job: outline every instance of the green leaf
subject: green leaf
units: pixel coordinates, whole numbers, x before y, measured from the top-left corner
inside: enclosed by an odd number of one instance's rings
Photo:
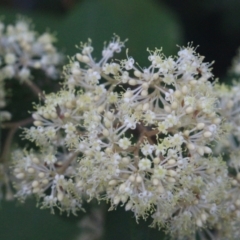
[[[119,208],[115,211],[111,211],[106,214],[105,235],[103,239],[104,240],[123,240],[121,239],[128,240],[143,240],[168,239],[164,232],[157,229],[151,228],[149,226],[151,223],[151,216],[147,221],[141,220],[140,219],[138,224],[136,221],[133,212],[126,212],[124,208],[125,207],[117,207]]]
[[[20,13],[18,10],[14,9],[10,9],[1,7],[0,10],[0,15],[1,19],[3,18],[4,23],[8,24],[12,24],[15,23],[16,20],[18,15],[29,18],[32,22],[38,32],[41,33],[49,29],[50,29],[51,32],[56,32],[56,30],[60,24],[60,22],[63,20],[58,18],[57,16],[39,12],[32,12]]]
[[[129,49],[129,54],[135,58],[141,63],[147,64],[147,56],[146,48],[149,47],[151,49],[163,47],[164,52],[166,55],[175,53],[177,51],[176,44],[181,44],[182,42],[181,28],[174,14],[167,8],[163,5],[159,4],[154,4],[154,2],[146,0],[123,0],[119,1],[105,0],[88,0],[77,6],[74,11],[69,14],[63,22],[58,30],[58,35],[61,42],[66,48],[66,52],[72,54],[76,53],[75,45],[81,41],[85,41],[90,37],[93,41],[93,47],[98,50],[98,56],[100,53],[104,41],[109,41],[115,32],[123,40],[128,38],[129,40],[126,44]]]
[[[67,222],[68,218],[61,218],[54,215],[50,214],[49,210],[41,210],[35,207],[35,201],[29,199],[25,204],[16,206],[16,202],[2,202],[1,206],[0,217],[0,226],[1,224],[0,239],[16,240],[14,239],[23,240],[51,240],[55,239],[58,240],[75,239],[79,232],[79,228],[77,226],[77,217],[75,221],[68,221]]]

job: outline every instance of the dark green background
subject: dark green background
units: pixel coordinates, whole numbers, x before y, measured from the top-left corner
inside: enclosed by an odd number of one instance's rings
[[[47,30],[55,32],[58,38],[57,47],[67,55],[72,55],[77,52],[75,45],[90,38],[93,40],[93,45],[96,50],[96,57],[100,55],[104,41],[109,41],[115,32],[123,39],[129,39],[125,46],[129,49],[129,55],[134,57],[143,67],[148,65],[146,48],[163,47],[163,52],[167,55],[175,55],[178,49],[177,45],[187,45],[188,42],[193,41],[195,46],[200,45],[198,51],[205,56],[207,61],[215,61],[213,73],[223,81],[227,79],[226,74],[237,48],[240,44],[240,1],[236,0],[187,0],[183,1],[175,0],[85,0],[80,1],[72,0],[1,0],[0,5],[0,16],[5,16],[5,22],[10,23],[16,20],[16,14],[25,15],[33,20],[36,30],[40,32]],[[79,217],[58,216],[60,214],[51,215],[48,210],[38,210],[34,200],[29,200],[23,205],[16,202],[8,202],[2,201],[0,213],[0,240],[55,240],[76,239],[80,232],[78,223],[84,214],[80,212]],[[163,233],[147,227],[150,222],[141,221],[138,225],[134,219],[133,214],[122,209],[116,211],[106,212],[104,240],[159,240],[164,238]],[[29,98],[25,88],[21,93],[18,82],[10,83],[12,98],[8,98],[9,108],[14,114],[14,119],[20,119],[27,115],[31,107],[31,101],[38,99]],[[20,107],[14,103],[25,99],[28,103]],[[55,89],[50,86],[45,86],[46,92]],[[124,50],[121,56],[126,56]],[[22,112],[17,112],[20,108]],[[14,101],[10,102],[13,97]]]

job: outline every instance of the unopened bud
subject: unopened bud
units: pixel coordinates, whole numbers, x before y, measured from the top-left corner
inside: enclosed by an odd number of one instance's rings
[[[177,89],[174,93],[174,95],[176,98],[180,98],[182,95],[182,93],[178,90]]]
[[[126,157],[122,158],[122,163],[127,164],[131,163],[130,162],[130,159]]]
[[[35,157],[35,158],[32,159],[32,162],[36,164],[40,163],[39,162],[39,159]]]
[[[35,121],[32,123],[36,126],[42,126],[44,124],[40,121]]]
[[[105,114],[108,119],[111,120],[115,117],[114,116],[112,112],[108,111],[109,112],[105,112],[107,113]]]
[[[175,100],[173,103],[172,101],[171,108],[175,110],[178,108],[178,104]]]
[[[187,143],[187,148],[190,150],[194,150],[195,149],[195,145],[191,143],[189,143],[188,145]]]
[[[81,62],[82,62],[82,55],[78,53],[76,55],[76,59]]]
[[[175,171],[171,169],[169,170],[168,171],[168,176],[169,174],[172,178],[173,177],[177,175],[176,171]]]
[[[105,137],[109,136],[109,131],[106,129],[104,129],[102,133],[104,137],[105,135]]]
[[[58,192],[57,197],[58,201],[62,202],[61,201],[63,200],[64,196],[62,192]]]
[[[176,182],[175,178],[171,177],[169,177],[168,176],[167,181],[171,183],[175,183]]]
[[[119,196],[115,196],[113,200],[114,205],[118,205],[120,201],[120,197]]]
[[[134,175],[130,175],[129,179],[131,182],[135,182],[135,176]]]
[[[238,199],[235,201],[235,204],[238,208],[240,205],[240,199]]]
[[[219,118],[215,118],[213,121],[214,124],[220,124],[221,123],[221,119]]]
[[[52,112],[50,115],[52,119],[55,119],[59,116],[54,112]]]
[[[172,110],[171,109],[169,106],[165,105],[164,108],[164,109],[167,113],[171,113]]]
[[[206,138],[210,138],[212,135],[213,134],[209,131],[207,131],[203,133],[203,136]]]
[[[170,165],[172,165],[176,163],[176,160],[175,159],[172,159],[168,160],[167,164]]]
[[[70,113],[69,112],[65,112],[64,115],[65,118],[69,118],[70,117]]]
[[[204,154],[204,148],[202,147],[198,147],[197,150],[197,151],[202,157]]]
[[[117,182],[114,178],[112,181],[111,179],[108,183],[108,185],[113,186],[117,184]]]
[[[125,97],[123,98],[131,98],[133,95],[132,91],[129,90],[125,92],[123,96]]]
[[[25,176],[25,174],[21,172],[17,174],[16,177],[18,179],[23,179]]]
[[[142,88],[144,89],[148,89],[149,88],[149,84],[145,82],[142,84]]]
[[[128,197],[125,195],[121,195],[121,197],[120,198],[123,203],[125,203],[127,201]]]
[[[141,96],[146,97],[148,95],[148,91],[146,90],[142,90],[141,95]]]
[[[187,94],[188,93],[188,89],[187,86],[183,86],[181,90],[183,94]]]
[[[208,154],[211,154],[212,152],[211,148],[210,148],[206,146],[204,148],[204,152]]]
[[[28,173],[34,173],[35,171],[35,169],[30,167],[27,169]]]
[[[161,194],[165,192],[165,190],[163,186],[159,186],[157,189],[157,191]]]
[[[43,178],[45,175],[45,173],[41,172],[37,175],[41,178]]]
[[[159,164],[160,163],[160,159],[158,158],[154,158],[153,160],[154,164]]]
[[[32,182],[32,187],[35,188],[39,185],[39,182],[35,180],[35,181]]]
[[[134,74],[136,77],[141,77],[142,73],[140,71],[136,70],[135,69]]]
[[[142,178],[139,174],[136,178],[136,182],[139,183],[141,183],[142,182]]]
[[[82,62],[87,63],[91,60],[90,59],[88,56],[84,55],[82,57]]]
[[[150,103],[144,103],[142,109],[143,111],[147,111],[148,110],[150,105],[148,104]]]
[[[128,81],[129,85],[132,85],[133,86],[137,84],[137,81],[135,79],[131,79]]]
[[[191,107],[187,107],[185,111],[187,114],[190,114],[195,110]]]
[[[197,129],[200,130],[202,130],[205,126],[205,124],[203,123],[198,123],[197,125]]]
[[[152,180],[153,185],[155,186],[159,185],[159,180],[155,178]]]
[[[199,217],[196,221],[196,225],[199,227],[202,227],[203,226],[202,222],[200,218]]]
[[[43,179],[42,182],[44,185],[48,184],[49,182],[49,180],[47,179]]]
[[[128,202],[125,207],[125,210],[128,211],[132,208],[133,205],[132,202]]]
[[[207,215],[206,213],[202,213],[201,216],[202,221],[206,222],[204,221],[206,221],[208,216]]]

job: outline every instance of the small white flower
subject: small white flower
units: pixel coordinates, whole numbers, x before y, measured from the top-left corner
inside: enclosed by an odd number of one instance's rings
[[[124,137],[125,138],[120,139],[118,143],[118,144],[121,148],[125,150],[130,146],[131,146],[131,142],[128,138]]]
[[[151,161],[149,159],[145,158],[144,158],[140,160],[138,164],[139,169],[143,171],[147,170],[151,168]]]
[[[19,73],[19,76],[20,80],[29,80],[30,74],[30,70],[27,68],[22,68]]]
[[[135,60],[134,62],[134,60],[131,56],[130,58],[127,58],[129,59],[124,61],[124,66],[126,70],[131,70],[133,68]]]
[[[142,148],[141,146],[141,152],[146,156],[152,154],[153,150],[154,150],[154,146],[149,144],[145,144]]]
[[[54,164],[57,160],[57,158],[53,155],[47,155],[44,160],[44,162],[46,162],[48,164]]]
[[[4,57],[5,63],[10,65],[15,63],[17,59],[16,58],[15,54],[11,53],[7,53],[9,54],[6,54],[5,59]]]
[[[85,76],[86,81],[91,84],[98,84],[100,79],[101,79],[101,75],[96,71],[91,70],[93,69],[88,69],[88,70]]]
[[[167,172],[167,170],[163,168],[163,167],[159,165],[160,166],[158,166],[154,168],[154,172],[153,176],[154,178],[163,179],[165,176]]]

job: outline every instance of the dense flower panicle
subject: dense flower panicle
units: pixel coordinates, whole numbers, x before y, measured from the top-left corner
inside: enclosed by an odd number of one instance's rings
[[[223,126],[226,132],[224,138],[220,139],[214,151],[217,153],[224,151],[228,156],[228,160],[227,162],[229,167],[232,168],[237,174],[240,170],[240,162],[238,158],[240,151],[239,145],[240,139],[240,106],[240,95],[239,93],[240,89],[240,85],[237,83],[235,81],[231,87],[224,84],[218,85],[215,86],[215,91],[218,98],[218,103],[221,115],[225,122]]]
[[[59,53],[53,44],[56,41],[55,36],[47,32],[40,35],[34,30],[32,25],[29,20],[23,18],[19,18],[14,25],[5,25],[4,22],[0,21],[0,109],[4,108],[6,105],[5,99],[6,91],[4,88],[4,81],[7,79],[16,79],[22,81],[28,82],[32,80],[32,70],[37,69],[42,71],[49,77],[55,79],[59,74],[59,66],[63,60],[63,56]],[[5,110],[0,110],[0,121],[10,120],[12,114]]]
[[[70,213],[76,214],[76,211],[81,209],[81,194],[82,196],[81,188],[73,181],[71,177],[74,172],[74,165],[72,165],[72,171],[64,171],[68,160],[77,157],[73,154],[59,154],[57,159],[52,148],[45,152],[46,153],[38,154],[31,152],[24,152],[17,150],[13,154],[13,158],[20,160],[14,168],[14,174],[17,180],[22,180],[20,187],[18,181],[15,182],[15,187],[20,189],[15,196],[24,202],[25,198],[31,195],[35,195],[43,200],[41,204],[42,208],[50,208],[53,213],[54,211],[54,207],[58,207],[61,211],[65,211],[69,214]],[[50,188],[50,192],[48,195],[44,192]]]
[[[6,25],[2,22],[0,22],[0,53],[1,59],[0,70],[2,78],[9,78],[7,79],[15,78],[23,81],[31,79],[31,69],[39,69],[43,70],[46,74],[52,78],[56,77],[58,71],[56,67],[60,64],[62,60],[62,56],[57,51],[54,45],[55,37],[51,34],[47,32],[39,35],[35,32],[31,24],[28,20],[22,18],[16,21],[15,25]]]
[[[239,239],[240,234],[239,230],[240,218],[240,172],[240,163],[239,159],[240,151],[239,145],[240,137],[240,131],[239,124],[240,124],[239,111],[240,97],[239,92],[240,88],[239,83],[233,82],[233,86],[228,86],[224,84],[215,84],[215,92],[218,99],[218,104],[219,112],[224,120],[223,128],[225,133],[223,137],[219,139],[218,143],[214,149],[214,154],[225,153],[229,170],[229,183],[231,184],[226,187],[224,193],[221,197],[223,201],[222,205],[224,210],[223,215],[218,223],[217,222],[213,228],[217,234],[211,239]],[[206,239],[203,236],[202,239]]]
[[[220,158],[212,156],[212,142],[218,139],[221,132],[221,120],[218,113],[217,100],[212,83],[208,80],[214,77],[211,72],[211,64],[203,62],[204,58],[196,53],[193,46],[181,47],[176,57],[165,57],[159,48],[149,52],[150,66],[142,68],[135,64],[135,59],[127,55],[127,59],[116,61],[112,59],[114,53],[120,52],[124,44],[116,35],[111,42],[105,46],[100,60],[96,61],[92,55],[93,49],[90,41],[80,46],[80,53],[76,54],[65,68],[65,79],[64,86],[58,93],[46,95],[44,105],[36,105],[36,110],[33,114],[35,126],[25,130],[26,138],[36,143],[43,151],[40,162],[48,182],[46,186],[41,185],[37,175],[31,175],[26,168],[27,161],[32,158],[31,154],[16,158],[14,173],[18,180],[16,184],[19,196],[25,196],[34,193],[43,199],[43,206],[60,206],[64,210],[76,209],[79,203],[74,204],[70,199],[80,198],[82,194],[91,199],[111,201],[111,209],[115,209],[118,205],[123,205],[126,210],[131,210],[137,219],[151,216],[153,220],[152,226],[167,227],[171,234],[182,238],[193,235],[196,229],[206,228],[217,223],[222,211],[221,195],[228,183],[226,165]],[[61,175],[55,166],[59,161],[68,163]],[[54,146],[55,151],[50,158],[46,151],[50,146]],[[61,178],[61,187],[57,187],[56,179]],[[54,204],[48,204],[48,198],[55,199]],[[63,197],[58,197],[58,193],[69,199],[63,203]],[[32,184],[38,180],[37,192]],[[48,187],[52,190],[49,196],[45,191]],[[36,166],[34,171],[38,173],[40,168]],[[34,168],[33,165],[27,167]]]

